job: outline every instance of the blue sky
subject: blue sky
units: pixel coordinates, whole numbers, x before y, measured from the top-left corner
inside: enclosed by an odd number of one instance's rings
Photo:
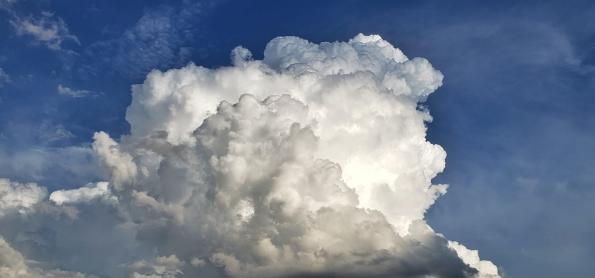
[[[592,260],[595,255],[595,111],[595,28],[595,4],[591,1],[468,1],[297,1],[293,3],[278,1],[208,1],[197,3],[193,1],[0,1],[0,177],[26,182],[39,182],[51,189],[70,188],[98,178],[97,171],[80,163],[95,158],[83,148],[91,144],[94,131],[104,130],[116,138],[130,130],[123,116],[131,100],[130,87],[143,81],[151,69],[164,70],[193,63],[210,67],[229,65],[229,51],[239,44],[249,49],[259,59],[267,42],[278,35],[295,35],[314,42],[346,40],[359,33],[380,35],[411,57],[425,57],[445,75],[444,85],[426,101],[434,120],[429,126],[429,141],[442,145],[448,154],[446,170],[434,182],[451,184],[449,190],[426,215],[431,226],[448,238],[480,250],[482,258],[495,262],[508,277],[588,277],[595,269]],[[27,21],[55,28],[56,33],[50,38],[24,30]]]

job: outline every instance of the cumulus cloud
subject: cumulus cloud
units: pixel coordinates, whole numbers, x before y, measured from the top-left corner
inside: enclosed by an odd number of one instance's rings
[[[27,35],[44,44],[49,48],[55,50],[61,50],[63,41],[71,41],[80,45],[78,38],[70,32],[65,22],[59,17],[55,17],[53,13],[49,12],[42,12],[41,17],[32,17],[34,16],[24,17],[15,16],[10,22],[18,35]]]
[[[426,141],[426,123],[432,119],[428,111],[418,106],[442,84],[443,75],[422,58],[409,58],[379,36],[358,35],[347,42],[312,43],[297,37],[278,37],[266,46],[263,60],[254,60],[247,49],[239,47],[231,52],[233,66],[213,69],[192,65],[164,72],[152,71],[143,84],[133,86],[132,102],[125,114],[132,131],[116,141],[103,131],[95,133],[93,148],[104,170],[106,182],[93,183],[81,188],[55,191],[49,197],[51,203],[60,207],[71,205],[79,209],[81,215],[71,224],[54,226],[58,231],[96,219],[113,224],[96,227],[116,239],[88,239],[114,243],[123,239],[134,240],[130,253],[113,259],[110,269],[95,270],[98,275],[145,277],[222,277],[267,277],[317,275],[359,277],[499,277],[495,265],[455,242],[450,242],[427,225],[424,219],[425,212],[447,189],[447,185],[433,184],[432,179],[444,169],[446,153],[441,147]],[[52,263],[65,263],[57,255]]]
[[[131,139],[144,137],[161,132],[171,144],[194,144],[193,131],[199,127],[207,115],[214,112],[219,101],[234,101],[244,93],[260,98],[278,94],[289,94],[309,107],[309,111],[298,122],[310,125],[321,141],[317,156],[335,161],[343,168],[346,182],[357,189],[362,206],[383,210],[404,234],[410,221],[422,218],[425,211],[439,195],[445,192],[446,185],[431,185],[431,179],[444,168],[445,153],[440,146],[425,141],[425,121],[432,119],[427,112],[417,110],[417,103],[426,98],[428,93],[441,85],[442,75],[421,58],[411,60],[378,36],[359,35],[347,43],[324,43],[317,45],[295,37],[274,38],[266,47],[264,61],[249,61],[236,67],[212,70],[192,65],[179,70],[173,70],[163,73],[155,71],[150,74],[144,84],[132,87],[135,100],[128,109],[127,119],[131,124]],[[402,82],[402,86],[386,86]]]

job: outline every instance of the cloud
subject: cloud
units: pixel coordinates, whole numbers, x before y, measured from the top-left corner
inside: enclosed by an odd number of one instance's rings
[[[99,132],[94,135],[93,149],[98,155],[102,163],[108,170],[116,188],[119,189],[122,184],[126,182],[131,182],[135,177],[137,173],[137,166],[132,160],[134,159],[130,154],[120,151],[118,144],[105,133]]]
[[[21,183],[12,182],[6,179],[0,179],[0,216],[8,213],[15,212],[22,214],[26,214],[32,212],[36,204],[38,203],[47,196],[47,189],[38,186],[34,183],[21,184]]]
[[[101,253],[102,248],[108,248],[112,252],[119,247],[132,248],[126,244],[117,241],[124,233],[120,229],[117,236],[109,231],[115,228],[99,217],[89,217],[91,213],[111,218],[112,214],[104,211],[101,206],[86,206],[80,203],[76,208],[67,205],[79,202],[92,202],[95,198],[88,198],[89,193],[79,189],[70,191],[64,190],[52,195],[62,197],[60,206],[50,202],[47,197],[47,189],[34,183],[21,183],[5,179],[0,179],[0,277],[97,277],[89,272],[89,264],[78,259],[80,255],[85,256],[85,260]],[[116,239],[117,244],[110,240],[104,241],[99,245],[92,240],[97,236],[96,232],[104,236],[108,233],[108,238]],[[63,270],[64,267],[82,269],[86,273]],[[98,258],[88,261],[94,264],[99,260],[104,266],[108,263],[104,260]],[[100,202],[107,207],[111,207],[112,202]],[[73,253],[71,247],[81,248]],[[104,187],[100,182],[98,188]],[[119,255],[112,255],[113,259]],[[129,238],[126,242],[132,242]],[[52,197],[56,200],[61,198]]]
[[[28,272],[24,259],[20,253],[16,251],[0,236],[0,276],[9,278],[16,277],[26,277]]]
[[[147,278],[152,277],[173,278],[178,277],[184,273],[180,270],[185,263],[179,260],[175,255],[158,257],[151,261],[142,260],[135,262],[128,267],[132,272],[131,277],[136,278]]]
[[[447,189],[446,185],[432,184],[432,179],[444,169],[446,152],[426,139],[426,123],[432,119],[428,111],[418,106],[442,84],[443,75],[422,58],[409,58],[378,35],[359,35],[348,41],[316,44],[296,37],[278,37],[266,46],[263,60],[254,60],[246,48],[236,48],[232,53],[233,66],[213,69],[192,65],[164,72],[152,71],[143,84],[133,86],[132,102],[125,115],[132,132],[115,141],[105,132],[95,133],[93,149],[105,172],[105,182],[92,183],[82,188],[54,191],[44,205],[55,210],[76,209],[78,218],[69,221],[46,220],[42,226],[51,226],[57,237],[70,236],[68,243],[57,240],[45,260],[73,271],[109,276],[158,277],[278,277],[283,276],[402,277],[498,277],[497,269],[492,263],[480,260],[477,254],[433,231],[424,220],[425,212]],[[95,247],[102,255],[83,253],[85,246],[95,246],[97,241],[103,246],[128,245],[128,253],[116,256],[114,250]],[[82,252],[77,255],[79,264],[74,264],[64,244]],[[92,228],[96,236],[87,236],[82,230]],[[110,259],[108,264],[94,261],[96,257]]]
[[[477,250],[470,250],[461,244],[457,242],[453,241],[449,241],[448,246],[452,249],[454,249],[460,258],[468,265],[476,269],[481,273],[483,273],[485,277],[499,277],[497,267],[493,263],[489,261],[481,260]]]
[[[339,163],[344,171],[346,181],[360,190],[360,200],[366,207],[396,212],[386,215],[404,221],[397,226],[405,233],[409,222],[422,218],[425,211],[439,195],[445,192],[446,185],[431,186],[431,179],[444,168],[444,152],[441,147],[425,141],[425,121],[430,120],[429,114],[418,110],[416,103],[427,97],[427,92],[441,84],[442,75],[421,58],[411,60],[378,36],[358,36],[347,43],[326,43],[317,45],[295,37],[278,38],[270,42],[266,48],[264,61],[253,61],[237,67],[211,70],[191,65],[182,69],[163,73],[156,71],[149,74],[144,84],[132,87],[134,100],[128,109],[126,117],[131,124],[131,138],[139,138],[162,132],[170,144],[195,143],[193,133],[202,123],[205,116],[215,112],[215,108],[220,101],[234,101],[243,93],[253,94],[258,99],[274,94],[289,94],[308,105],[311,111],[308,120],[303,120],[303,124],[317,123],[313,128],[320,138],[319,156]],[[398,72],[420,72],[416,77]],[[405,85],[399,87],[391,86],[399,82]],[[406,190],[406,195],[398,193]],[[371,104],[364,107],[361,103]]]
[[[51,121],[42,121],[41,125],[38,128],[38,133],[39,140],[45,143],[50,143],[48,144],[64,141],[66,141],[75,137],[75,135],[64,127],[63,125],[59,124],[56,125],[51,123]]]
[[[91,91],[87,90],[79,90],[70,88],[65,86],[61,84],[59,84],[57,88],[57,91],[59,95],[69,97],[76,98],[80,98],[88,96],[92,94]]]
[[[37,41],[45,44],[49,48],[53,50],[61,50],[63,41],[71,41],[79,45],[81,43],[75,35],[71,34],[65,22],[59,17],[55,17],[53,13],[47,12],[42,12],[40,17],[35,18],[31,16],[23,18],[15,15],[10,21],[10,23],[14,28],[18,35],[26,35],[32,37]]]
[[[191,44],[197,31],[192,22],[197,20],[208,4],[184,2],[180,7],[161,5],[151,9],[147,9],[134,25],[115,38],[91,44],[83,53],[82,73],[93,76],[100,72],[104,74],[107,68],[111,72],[134,78],[141,78],[151,70],[157,68],[171,67],[181,62],[185,63],[192,50]]]
[[[86,277],[91,278],[95,276],[84,275],[82,273],[65,271],[58,269],[41,269],[34,266],[36,262],[28,262],[18,251],[14,249],[0,236],[0,277],[11,278],[39,278],[43,277],[50,278],[84,278]],[[33,266],[27,265],[33,263]]]
[[[15,3],[19,1],[17,0],[0,0],[0,9],[2,9],[10,11],[10,10]]]
[[[6,84],[11,82],[11,79],[9,75],[1,68],[0,69],[0,88],[4,86]]]
[[[150,72],[144,84],[133,87],[133,100],[125,116],[131,125],[131,133],[117,149],[129,151],[139,172],[128,180],[120,179],[123,191],[146,192],[135,204],[144,206],[150,215],[176,219],[183,231],[188,217],[190,207],[217,215],[217,224],[201,218],[195,220],[203,234],[221,234],[211,238],[213,253],[201,256],[233,275],[269,275],[299,273],[307,270],[320,273],[361,274],[368,273],[405,275],[398,265],[413,265],[412,275],[443,275],[449,271],[470,274],[462,260],[440,269],[439,265],[457,256],[447,252],[446,241],[426,228],[423,218],[426,210],[446,189],[446,185],[431,185],[431,179],[444,168],[445,151],[425,140],[425,122],[431,119],[427,111],[417,109],[417,104],[440,86],[443,78],[424,58],[408,59],[402,52],[377,36],[358,35],[347,43],[330,43],[314,44],[296,37],[280,37],[267,44],[263,61],[253,60],[247,49],[237,48],[232,54],[234,67],[212,70],[192,65],[176,70]],[[414,243],[423,245],[437,242],[436,251],[445,261],[432,261],[432,268],[423,261],[406,261],[398,250],[410,250],[415,253]],[[380,257],[386,258],[387,264],[371,262]],[[168,192],[165,196],[160,184],[168,184]],[[333,230],[348,225],[353,229]],[[224,230],[209,232],[214,226]],[[247,242],[255,242],[254,246],[246,246]]]
[[[96,184],[90,184],[85,187],[75,189],[67,190],[58,190],[51,193],[49,200],[58,205],[69,204],[74,204],[84,202],[88,202],[99,199],[111,202],[117,202],[117,200],[111,193],[109,187],[109,183],[105,182],[99,182]]]
[[[92,149],[84,146],[48,147],[39,146],[26,148],[27,149],[14,148],[3,141],[0,145],[0,176],[14,180],[29,181],[33,181],[50,187],[61,186],[71,184],[75,185],[84,184],[97,179],[100,175],[101,171],[97,167],[96,158]],[[57,138],[53,136],[44,136],[43,138],[50,139]]]

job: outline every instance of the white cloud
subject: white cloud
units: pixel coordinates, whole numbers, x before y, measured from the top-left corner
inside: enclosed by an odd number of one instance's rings
[[[417,106],[441,85],[443,76],[424,58],[411,59],[378,36],[359,35],[349,41],[315,44],[296,37],[277,37],[266,46],[264,60],[252,60],[249,50],[237,47],[232,54],[233,66],[213,70],[193,65],[165,72],[152,71],[143,84],[134,86],[132,100],[126,114],[132,132],[116,141],[104,132],[95,133],[93,149],[106,171],[106,183],[93,184],[77,189],[56,191],[49,196],[53,204],[77,206],[81,215],[71,224],[43,222],[64,234],[77,235],[67,241],[69,246],[127,242],[130,253],[117,256],[111,248],[81,260],[88,267],[105,276],[119,276],[123,272],[139,277],[211,276],[266,277],[312,275],[411,277],[498,277],[496,267],[460,245],[449,242],[430,228],[424,220],[425,211],[446,191],[448,186],[432,184],[432,179],[444,169],[446,152],[426,139],[426,123],[432,119],[428,111]],[[62,249],[48,260],[60,265],[69,264],[67,252]],[[110,267],[93,265],[97,256],[110,258]],[[95,231],[87,239],[81,231],[89,226]],[[119,202],[93,202],[105,198]],[[111,225],[96,225],[97,220]]]
[[[55,17],[53,13],[47,12],[42,12],[41,16],[36,18],[31,16],[24,18],[15,16],[10,22],[18,35],[27,35],[44,44],[49,48],[55,50],[61,50],[63,41],[71,41],[80,45],[78,38],[75,35],[71,34],[65,22],[59,17]]]
[[[65,190],[58,190],[51,193],[49,197],[49,200],[58,205],[69,204],[74,204],[84,202],[89,202],[95,200],[103,200],[109,202],[117,202],[117,200],[111,193],[108,182],[99,182],[95,184],[89,184],[85,187],[75,189]]]
[[[428,113],[417,110],[416,104],[441,84],[442,75],[431,67],[424,58],[408,60],[401,51],[376,36],[367,37],[359,35],[347,43],[325,43],[317,45],[295,37],[276,38],[267,45],[264,61],[252,61],[236,67],[210,70],[192,65],[163,73],[156,71],[149,74],[144,84],[132,87],[134,99],[125,117],[131,124],[132,138],[139,138],[163,131],[170,144],[194,143],[193,131],[199,127],[207,115],[214,112],[219,101],[234,101],[243,93],[249,93],[261,98],[274,94],[288,93],[308,105],[310,112],[303,124],[315,123],[314,130],[320,138],[319,157],[330,159],[339,163],[343,169],[346,181],[359,190],[360,200],[365,207],[383,210],[398,227],[405,234],[409,222],[422,218],[425,211],[447,187],[443,185],[431,185],[431,179],[444,168],[445,153],[442,148],[425,141],[425,122],[431,119]],[[406,85],[400,87],[386,86],[398,82]]]
[[[478,270],[482,274],[479,278],[492,278],[499,277],[497,268],[492,262],[483,260],[480,259],[479,254],[477,250],[470,250],[461,244],[455,241],[449,241],[448,246],[452,249],[456,251],[458,255],[465,263],[474,268]]]
[[[70,88],[61,84],[59,84],[57,88],[57,90],[58,94],[63,96],[77,98],[85,97],[91,95],[91,93],[89,90],[85,90],[79,89],[80,90]]]
[[[128,176],[120,181],[122,192],[133,192],[137,198],[133,205],[139,207],[132,218],[152,220],[138,228],[155,230],[157,224],[172,218],[176,224],[161,227],[162,233],[179,229],[178,234],[187,229],[209,236],[207,243],[195,238],[161,239],[160,245],[176,245],[180,241],[196,242],[205,249],[194,256],[208,259],[212,265],[223,268],[232,276],[263,276],[305,272],[350,274],[389,273],[398,265],[409,265],[416,275],[438,275],[471,273],[447,246],[447,241],[427,228],[423,220],[425,212],[446,189],[446,185],[432,185],[431,180],[444,169],[445,153],[441,147],[427,142],[425,122],[432,120],[428,112],[418,110],[416,106],[441,85],[443,76],[423,58],[408,59],[402,52],[377,36],[358,35],[348,42],[314,44],[296,37],[283,37],[272,40],[266,47],[264,60],[250,60],[251,54],[246,49],[236,48],[231,56],[235,66],[213,70],[192,65],[177,70],[150,72],[144,84],[133,87],[133,99],[125,117],[131,125],[131,134],[118,144],[103,133],[99,142],[111,141],[112,150],[131,157],[113,160],[112,176]],[[410,259],[401,252],[410,252],[422,257],[428,255],[415,248],[417,244],[439,254],[436,261]],[[122,174],[124,169],[137,169],[136,175]],[[380,256],[387,259],[387,263],[373,263]]]
[[[120,151],[118,144],[105,133],[99,132],[94,135],[93,149],[98,155],[102,163],[108,170],[115,187],[119,190],[123,183],[129,183],[133,181],[137,174],[137,167],[133,160],[132,156],[130,154]]]

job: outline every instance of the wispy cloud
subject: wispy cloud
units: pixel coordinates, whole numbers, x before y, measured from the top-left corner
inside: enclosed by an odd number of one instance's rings
[[[12,11],[12,9],[13,5],[17,3],[19,1],[17,0],[0,0],[0,10],[11,11]]]
[[[195,24],[199,17],[209,6],[202,3],[193,3],[180,6],[169,6],[165,5],[146,10],[134,25],[127,29],[119,36],[108,40],[95,42],[86,49],[83,55],[83,73],[91,75],[102,74],[107,69],[112,72],[131,77],[142,77],[152,69],[168,67],[185,63],[192,52],[197,29]]]
[[[61,84],[59,84],[57,88],[57,91],[59,95],[68,97],[79,98],[85,97],[93,95],[93,94],[90,90],[76,89],[70,88]]]
[[[61,124],[55,125],[49,122],[44,122],[41,126],[39,132],[39,138],[43,141],[49,143],[54,143],[66,141],[71,139],[75,137],[75,135],[67,129]]]
[[[15,16],[10,22],[18,35],[22,36],[26,35],[31,37],[37,41],[44,44],[49,48],[55,50],[61,50],[63,41],[72,41],[80,46],[80,42],[76,36],[70,32],[65,22],[59,17],[55,17],[53,13],[49,12],[42,12],[41,16],[37,18],[32,16],[24,17]]]
[[[0,9],[9,9],[13,4],[17,2],[17,0],[0,0]]]
[[[6,84],[11,82],[11,78],[10,77],[1,67],[0,69],[0,87],[2,87]]]

